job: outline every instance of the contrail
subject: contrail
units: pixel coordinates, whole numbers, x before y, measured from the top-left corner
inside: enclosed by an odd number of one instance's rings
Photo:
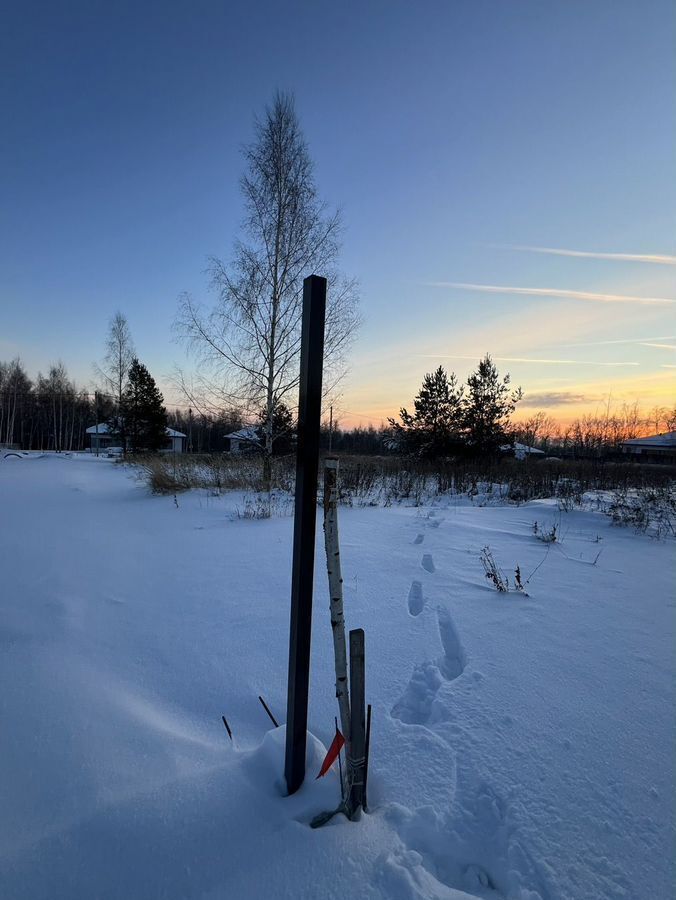
[[[512,294],[524,296],[540,296],[610,304],[615,303],[629,303],[649,305],[671,305],[676,303],[674,299],[660,298],[651,298],[612,294],[605,294],[543,287],[533,288],[449,282],[436,281],[438,282],[426,282],[424,286],[497,294]]]
[[[585,251],[560,248],[541,247],[526,245],[494,244],[490,246],[520,251],[569,257],[586,258],[616,261],[636,262],[671,266],[676,265],[676,256],[661,254],[636,254],[626,253]]]
[[[667,336],[649,337],[642,338],[620,339],[586,342],[569,343],[560,345],[566,347],[601,346],[623,344],[636,344],[641,345],[645,344],[650,345],[650,342],[670,340],[674,340],[676,336],[671,335]]]
[[[503,357],[491,355],[491,359],[503,362],[571,365],[582,366],[617,367],[635,367],[640,364],[637,362],[604,362],[563,359],[537,358]],[[438,359],[442,358],[447,359],[476,360],[482,358],[482,354],[478,354],[473,356],[446,354],[416,354],[417,357],[424,358]]]

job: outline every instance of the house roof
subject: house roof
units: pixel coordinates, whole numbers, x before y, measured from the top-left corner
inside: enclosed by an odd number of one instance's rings
[[[255,443],[260,443],[261,438],[257,429],[253,427],[245,427],[243,428],[225,435],[226,438]]]
[[[534,447],[531,447],[518,442],[513,443],[515,444],[507,444],[500,447],[500,451],[507,452],[513,451],[526,455],[545,455],[543,451]]]
[[[641,438],[631,439],[623,442],[623,446],[653,448],[663,448],[676,449],[676,431],[672,431],[665,433]]]
[[[86,434],[96,434],[103,435],[113,433],[110,428],[108,423],[98,423],[100,424],[91,426],[86,429]],[[181,437],[186,438],[185,434],[168,427],[165,430],[168,437]]]

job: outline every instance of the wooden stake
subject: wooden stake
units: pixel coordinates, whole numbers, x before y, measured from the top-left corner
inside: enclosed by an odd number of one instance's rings
[[[350,644],[350,702],[351,716],[350,753],[348,760],[348,778],[349,792],[347,804],[350,818],[359,818],[359,812],[363,806],[365,754],[365,645],[363,629],[350,630],[349,638]]]

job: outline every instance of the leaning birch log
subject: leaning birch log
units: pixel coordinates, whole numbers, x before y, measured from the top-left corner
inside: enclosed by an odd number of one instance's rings
[[[350,705],[348,688],[347,653],[344,619],[343,594],[339,544],[337,509],[338,497],[337,482],[338,462],[337,458],[326,458],[324,468],[324,531],[330,599],[331,622],[333,637],[336,678],[336,695],[338,702],[342,732],[346,742],[345,748],[346,758],[350,759]]]

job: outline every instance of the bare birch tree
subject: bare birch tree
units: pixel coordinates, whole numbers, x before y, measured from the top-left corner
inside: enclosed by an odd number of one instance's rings
[[[303,277],[315,272],[329,279],[325,347],[328,371],[324,376],[328,385],[336,384],[352,337],[358,324],[356,283],[341,276],[336,267],[340,244],[341,223],[338,212],[329,214],[325,204],[318,199],[310,156],[297,117],[292,96],[278,92],[262,119],[256,121],[255,139],[244,151],[247,169],[240,183],[246,209],[242,239],[237,242],[230,265],[211,257],[209,266],[210,282],[218,300],[207,313],[187,294],[180,297],[176,328],[202,366],[201,391],[217,395],[221,404],[235,404],[255,414],[263,408],[264,454],[264,481],[270,486],[272,453],[275,439],[275,412],[281,404],[295,406],[293,395],[298,386]]]
[[[114,398],[116,405],[115,425],[121,436],[123,449],[126,445],[123,420],[119,414],[123,404],[123,398],[130,368],[136,353],[130,329],[126,317],[119,311],[111,318],[105,345],[105,354],[102,365],[94,364],[95,372],[102,381],[109,394]]]
[[[119,311],[111,318],[105,345],[105,353],[102,365],[94,364],[95,373],[100,377],[108,391],[114,398],[118,405],[121,405],[128,373],[136,353],[131,333],[126,317]]]

